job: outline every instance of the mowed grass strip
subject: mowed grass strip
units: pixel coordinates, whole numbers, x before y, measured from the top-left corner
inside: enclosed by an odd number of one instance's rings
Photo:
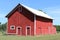
[[[2,35],[1,31],[0,33],[0,40],[60,40],[60,33],[55,34],[51,35],[45,35],[33,36],[23,36],[11,35]]]

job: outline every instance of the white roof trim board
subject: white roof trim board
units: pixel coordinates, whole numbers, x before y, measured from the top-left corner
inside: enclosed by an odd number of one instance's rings
[[[49,19],[53,19],[53,18],[44,13],[44,12],[33,9],[22,4],[21,5],[30,11],[34,14],[38,16],[41,16]]]

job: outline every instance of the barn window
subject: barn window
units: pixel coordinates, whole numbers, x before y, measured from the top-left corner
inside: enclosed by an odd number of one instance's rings
[[[18,9],[19,12],[22,12],[22,7],[21,5]]]
[[[28,30],[29,29],[30,29],[31,26],[26,26]]]
[[[27,29],[30,29],[30,27],[27,27]]]
[[[14,30],[15,28],[14,24],[13,26],[12,24],[10,27],[11,30]]]

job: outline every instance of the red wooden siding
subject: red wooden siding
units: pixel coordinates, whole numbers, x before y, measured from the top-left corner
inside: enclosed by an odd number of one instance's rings
[[[17,31],[16,27],[20,26],[21,28],[22,26],[22,35],[26,35],[26,26],[31,26],[31,35],[34,35],[34,15],[30,13],[30,12],[23,8],[23,10],[22,11],[24,12],[21,12],[15,11],[8,19],[8,33],[16,33],[16,29]],[[10,30],[10,26],[12,25],[16,25],[15,26],[15,30]]]
[[[53,29],[52,31],[53,24],[51,23],[53,23],[51,19],[44,18],[42,17],[36,16],[36,34],[39,34],[37,35],[42,34],[52,34],[52,33]]]

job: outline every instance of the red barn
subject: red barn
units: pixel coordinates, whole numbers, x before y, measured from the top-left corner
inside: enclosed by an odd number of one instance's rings
[[[24,35],[39,35],[43,34],[41,35],[46,34],[55,34],[56,33],[56,29],[53,25],[53,18],[52,18],[46,14],[44,12],[33,9],[22,4],[18,4],[6,17],[8,18],[7,29],[7,34],[11,34]]]

